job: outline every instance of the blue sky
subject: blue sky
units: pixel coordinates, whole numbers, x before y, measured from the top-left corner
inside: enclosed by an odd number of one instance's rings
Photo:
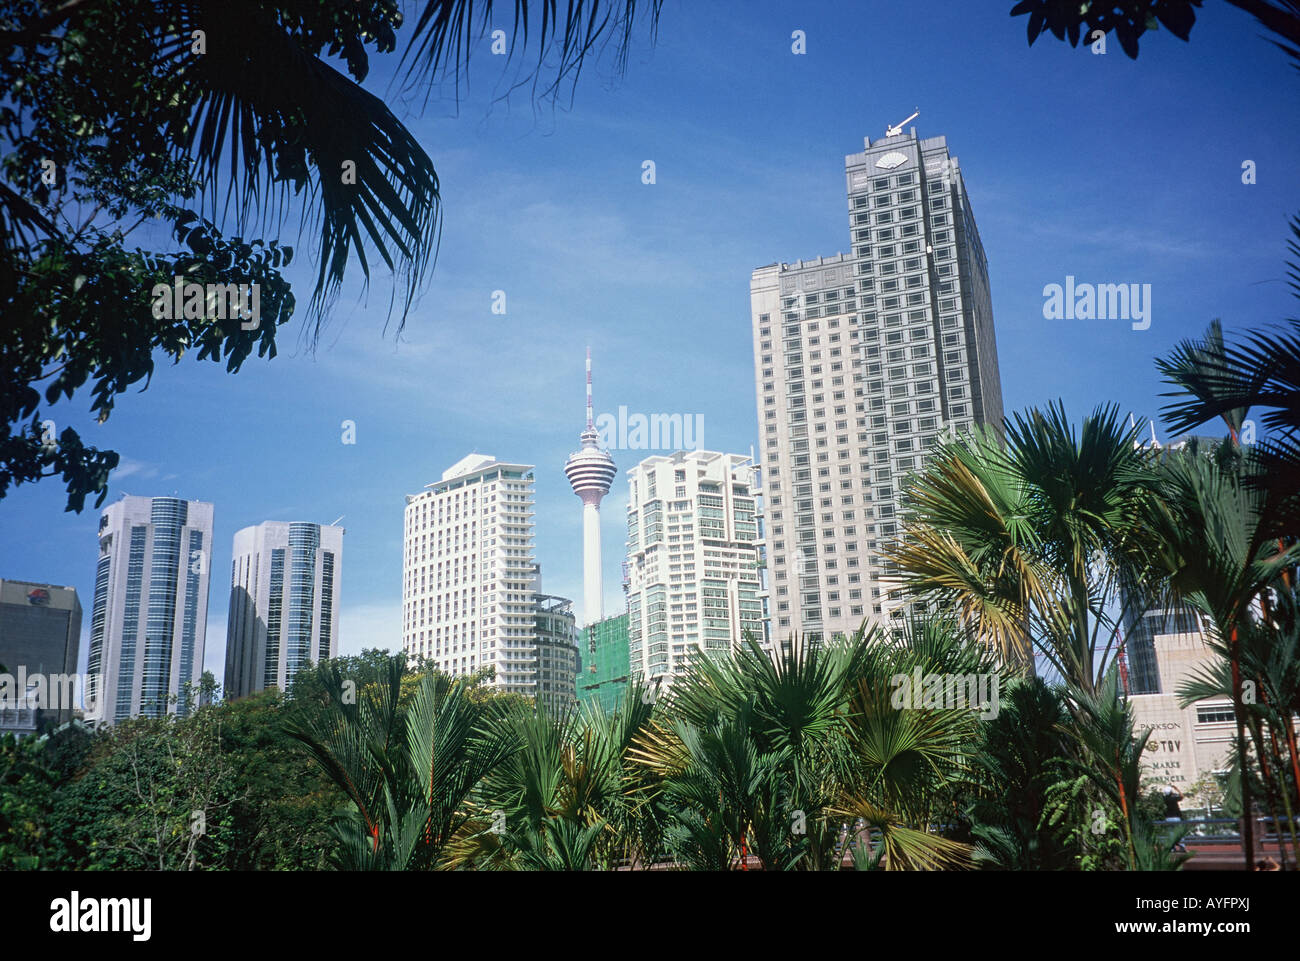
[[[589,67],[571,104],[535,110],[526,98],[495,99],[501,66],[483,41],[458,108],[444,95],[419,112],[389,85],[394,60],[376,59],[367,88],[384,95],[422,140],[440,175],[446,214],[439,260],[400,338],[385,328],[389,285],[348,288],[314,353],[303,345],[299,321],[281,331],[281,354],[271,362],[251,360],[237,377],[193,360],[159,368],[146,392],[124,394],[108,424],[93,425],[85,396],[47,414],[124,457],[108,494],[177,495],[215,502],[216,537],[205,664],[222,676],[231,539],[238,528],[270,519],[330,522],[343,514],[342,651],[400,646],[402,500],[471,450],[537,465],[536,554],[548,593],[581,595],[581,515],[561,468],[583,425],[583,348],[594,351],[596,411],[702,414],[704,447],[747,453],[756,437],[748,284],[753,267],[848,249],[842,158],[919,107],[919,136],[945,135],[961,166],[988,257],[1006,410],[1063,399],[1075,420],[1102,401],[1151,417],[1162,403],[1153,359],[1220,316],[1229,330],[1262,326],[1295,313],[1283,276],[1288,217],[1300,210],[1300,128],[1295,119],[1297,72],[1244,13],[1208,3],[1186,44],[1164,32],[1144,37],[1136,63],[1112,44],[1104,57],[1044,38],[1031,49],[1009,3],[805,3],[698,4],[667,0],[655,48],[640,39],[623,80]],[[91,604],[98,510],[68,515],[58,480],[14,490],[0,505],[0,576],[72,585]],[[1045,321],[1042,289],[1070,275],[1082,282],[1152,284],[1152,327],[1135,332],[1126,321]],[[620,610],[626,480],[621,476],[604,505],[606,611]],[[290,272],[300,304],[310,295],[309,243],[296,245],[301,257]],[[791,53],[791,31],[806,31],[807,54]],[[613,451],[623,471],[648,452]],[[507,314],[491,313],[492,291],[506,291]],[[341,444],[342,421],[356,422],[357,444]],[[1258,183],[1241,183],[1242,161],[1255,161]],[[645,159],[656,162],[656,184],[640,182]]]

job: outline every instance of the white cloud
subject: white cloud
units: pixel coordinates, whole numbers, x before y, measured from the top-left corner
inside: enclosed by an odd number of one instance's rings
[[[368,648],[377,648],[397,652],[402,648],[402,622],[400,601],[385,603],[355,604],[350,606],[344,598],[340,612],[339,655],[355,655]]]
[[[118,467],[112,471],[111,478],[112,482],[120,482],[125,478],[134,476],[144,479],[150,479],[158,477],[160,472],[156,465],[123,457],[120,461]],[[177,475],[168,475],[172,477]]]

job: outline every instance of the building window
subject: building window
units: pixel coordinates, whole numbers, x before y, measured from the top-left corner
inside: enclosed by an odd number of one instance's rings
[[[1214,705],[1198,707],[1197,712],[1197,723],[1219,723],[1232,722],[1236,719],[1231,703],[1226,705]]]

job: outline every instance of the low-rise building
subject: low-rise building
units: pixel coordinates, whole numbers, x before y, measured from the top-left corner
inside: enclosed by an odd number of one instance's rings
[[[1137,733],[1151,732],[1143,758],[1143,773],[1149,779],[1185,790],[1203,774],[1227,768],[1231,743],[1235,735],[1235,719],[1231,698],[1207,698],[1181,708],[1175,691],[1184,678],[1210,664],[1219,656],[1207,645],[1201,629],[1182,633],[1157,634],[1152,639],[1159,681],[1159,693],[1129,695]]]

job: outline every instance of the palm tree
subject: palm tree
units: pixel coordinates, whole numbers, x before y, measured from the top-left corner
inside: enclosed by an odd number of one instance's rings
[[[361,87],[369,72],[369,51],[392,53],[405,17],[393,0],[361,6],[347,0],[330,0],[309,5],[238,0],[71,0],[15,18],[0,29],[0,50],[58,60],[60,72],[116,99],[103,102],[105,129],[89,132],[121,138],[156,159],[160,173],[168,162],[187,171],[175,200],[197,197],[214,219],[228,213],[240,231],[256,220],[275,224],[295,195],[304,199],[302,223],[314,226],[319,268],[310,303],[317,325],[341,285],[350,258],[355,257],[368,280],[373,256],[405,283],[404,314],[437,247],[442,189],[435,167],[418,140],[381,100]],[[494,4],[465,0],[423,0],[402,56],[407,82],[428,85],[450,78],[458,87],[467,76],[471,50],[502,22],[511,27],[507,68],[535,55],[515,84],[532,84],[534,96],[553,97],[577,79],[588,56],[612,42],[617,70],[625,68],[638,13],[636,0],[569,0],[562,11],[555,0],[517,1],[509,20],[494,17]],[[25,233],[58,231],[53,221],[32,208],[22,191],[0,190],[0,214],[5,224],[3,262],[21,262],[11,244]],[[83,49],[97,37],[117,45],[131,38],[132,48],[101,63],[67,64],[68,49]],[[73,162],[95,163],[94,150],[65,143]],[[650,30],[653,34],[663,0],[646,0]],[[90,126],[100,120],[92,97],[81,120]],[[138,201],[125,187],[109,206]],[[342,53],[347,73],[336,69],[326,58]]]
[[[1265,408],[1260,420],[1269,433],[1252,445],[1254,457],[1241,463],[1246,483],[1264,492],[1263,523],[1256,534],[1261,540],[1292,537],[1300,532],[1300,319],[1277,331],[1251,333],[1238,345],[1225,345],[1220,323],[1215,320],[1201,340],[1186,340],[1177,345],[1168,357],[1157,360],[1157,368],[1176,389],[1163,396],[1179,398],[1162,409],[1171,430],[1180,433],[1219,418],[1227,426],[1230,450],[1241,451],[1243,430],[1252,407]],[[1290,272],[1300,296],[1300,268],[1293,264]],[[1300,218],[1293,219],[1292,230],[1300,239]],[[1300,256],[1300,244],[1292,240],[1290,248]]]
[[[1267,589],[1300,561],[1300,543],[1285,547],[1260,533],[1271,522],[1265,511],[1266,493],[1242,481],[1252,473],[1250,451],[1205,452],[1195,440],[1184,448],[1165,455],[1158,466],[1162,499],[1150,503],[1144,526],[1150,531],[1153,554],[1159,567],[1169,573],[1169,592],[1193,604],[1212,619],[1214,630],[1207,642],[1230,666],[1232,696],[1237,727],[1236,751],[1242,761],[1240,786],[1245,824],[1243,834],[1248,866],[1253,866],[1253,831],[1245,730],[1248,719],[1244,704],[1241,635],[1255,627],[1255,608]]]
[[[665,697],[664,717],[637,739],[632,758],[663,780],[655,790],[669,810],[669,837],[678,858],[698,868],[723,869],[752,853],[767,870],[838,870],[846,853],[855,852],[855,863],[883,863],[889,870],[966,866],[970,848],[946,835],[958,817],[955,788],[964,779],[965,753],[979,723],[972,711],[894,703],[901,677],[994,673],[986,652],[949,621],[913,623],[897,644],[881,627],[861,628],[853,637],[815,645],[796,637],[782,654],[770,656],[751,640],[731,658],[698,661]],[[863,830],[877,833],[881,845],[871,853]]]
[[[442,865],[445,847],[473,816],[469,798],[481,780],[509,757],[517,745],[508,726],[496,722],[501,712],[492,702],[477,703],[470,696],[471,682],[431,672],[424,675],[407,709],[399,706],[406,655],[392,655],[377,683],[349,697],[339,666],[328,662],[319,669],[330,700],[305,722],[296,723],[288,729],[349,801],[349,809],[335,828],[341,845],[336,860],[345,869],[426,870]]]
[[[1139,842],[1145,843],[1141,830],[1141,818],[1138,811],[1141,777],[1141,757],[1151,733],[1148,729],[1135,737],[1133,714],[1126,700],[1120,696],[1117,665],[1112,664],[1096,689],[1083,689],[1076,685],[1068,685],[1065,702],[1072,720],[1060,728],[1075,744],[1075,751],[1063,758],[1063,766],[1088,782],[1119,811],[1130,870],[1139,870]]]
[[[631,685],[619,710],[607,713],[598,705],[585,705],[556,716],[544,709],[519,704],[493,721],[515,747],[508,756],[485,775],[476,796],[477,818],[463,826],[453,846],[452,862],[458,865],[542,869],[581,854],[581,864],[608,869],[627,862],[648,863],[658,849],[658,828],[654,810],[642,804],[641,773],[628,759],[633,740],[644,730],[655,706],[638,685]]]
[[[751,734],[749,705],[745,705],[736,715],[722,717],[704,730],[679,719],[666,732],[671,741],[649,739],[641,758],[664,777],[663,800],[674,814],[667,828],[667,843],[678,860],[696,870],[725,870],[754,853],[765,870],[788,870],[797,866],[805,854],[807,835],[796,829],[799,809],[791,796],[789,781],[790,749],[761,753]],[[665,754],[677,754],[682,761],[677,767],[659,760]]]
[[[1300,755],[1297,751],[1295,716],[1300,710],[1300,608],[1294,590],[1275,583],[1270,593],[1276,600],[1270,619],[1258,618],[1239,630],[1238,652],[1241,676],[1253,682],[1257,696],[1242,703],[1272,816],[1277,823],[1276,805],[1280,803],[1290,831],[1295,862],[1300,869],[1300,840],[1295,821],[1300,805]],[[1221,659],[1192,672],[1176,689],[1181,707],[1203,699],[1233,697],[1233,674],[1229,662]],[[1231,761],[1240,780],[1249,761],[1236,750]]]
[[[976,859],[1001,869],[1056,870],[1070,867],[1073,853],[1054,826],[1044,825],[1048,790],[1057,779],[1060,765],[1069,752],[1071,740],[1065,732],[1068,716],[1062,694],[1039,678],[1014,678],[1002,693],[1000,714],[981,727],[977,748],[972,759],[972,778],[978,790],[969,810],[973,835],[981,843]]]
[[[1135,522],[1142,504],[1152,496],[1147,454],[1139,447],[1137,428],[1122,427],[1117,406],[1099,407],[1076,432],[1059,403],[1012,417],[1007,426],[1005,449],[992,429],[976,430],[945,445],[905,492],[904,532],[883,553],[898,566],[903,590],[957,613],[1008,663],[1027,667],[1030,648],[1036,648],[1063,677],[1090,691],[1103,673],[1119,620],[1113,610],[1130,602],[1121,584],[1145,585],[1152,576]]]
[[[1300,534],[1300,321],[1293,320],[1282,330],[1251,334],[1240,345],[1225,345],[1220,322],[1215,320],[1202,340],[1185,340],[1156,365],[1175,389],[1165,395],[1175,398],[1163,411],[1176,433],[1220,418],[1226,425],[1229,437],[1219,460],[1236,474],[1236,483],[1261,495],[1253,504],[1228,512],[1233,520],[1244,524],[1246,543],[1240,543],[1240,531],[1231,565],[1235,570],[1252,567],[1269,541],[1275,542],[1279,553]],[[1220,638],[1228,639],[1223,653],[1231,666],[1233,702],[1237,720],[1237,753],[1241,763],[1240,787],[1246,820],[1243,836],[1248,866],[1253,866],[1253,826],[1250,822],[1249,758],[1245,751],[1245,718],[1241,690],[1242,675],[1238,620],[1249,617],[1250,606],[1258,596],[1266,606],[1261,583],[1246,574],[1234,579],[1244,593],[1233,600],[1221,598]],[[1242,431],[1251,407],[1267,408],[1261,419],[1272,435],[1245,451],[1242,446]],[[1290,17],[1265,4],[1260,4],[1277,22],[1258,17],[1279,33],[1278,21],[1294,24],[1300,19],[1300,8],[1289,1]],[[1274,572],[1284,592],[1297,583],[1293,560]],[[1300,258],[1300,216],[1291,221],[1290,253]],[[1287,264],[1292,290],[1300,298],[1300,259]],[[1293,745],[1291,751],[1296,779],[1300,784],[1300,765]]]
[[[827,752],[856,654],[846,645],[817,646],[794,639],[790,650],[773,659],[750,638],[731,658],[703,658],[691,665],[661,700],[662,713],[634,743],[631,758],[652,776],[643,793],[668,809],[667,840],[678,858],[699,869],[724,869],[753,853],[767,869],[822,866],[833,834],[822,815],[828,799],[824,795]]]
[[[839,814],[855,818],[880,835],[880,856],[887,870],[961,868],[972,865],[972,847],[951,837],[964,819],[962,797],[971,783],[972,756],[982,726],[998,716],[1003,675],[988,648],[950,617],[929,616],[912,618],[897,643],[885,643],[883,635],[873,631],[865,634],[870,653],[853,682],[845,714],[846,734],[839,773],[840,795],[835,805]],[[901,697],[906,679],[919,676],[926,679],[986,677],[992,700],[979,715],[972,710],[929,703],[912,684],[909,698]]]

